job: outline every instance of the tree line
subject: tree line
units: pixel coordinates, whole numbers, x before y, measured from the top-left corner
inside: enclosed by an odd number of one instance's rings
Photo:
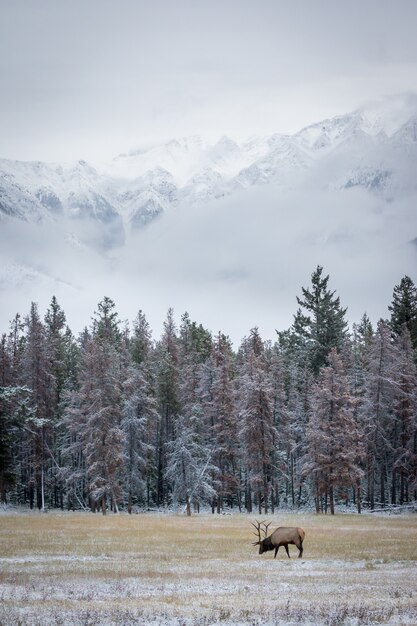
[[[178,328],[171,308],[168,312],[160,339],[154,340],[144,312],[139,311],[131,329],[120,321],[114,302],[106,296],[99,304],[90,325],[76,338],[68,327],[65,314],[54,296],[43,320],[34,302],[25,318],[17,314],[0,342],[0,501],[42,509],[56,508],[115,511],[181,506],[188,514],[204,505],[219,513],[228,508],[269,513],[281,507],[315,506],[317,512],[334,513],[336,504],[349,504],[361,510],[411,502],[417,500],[417,369],[417,288],[407,275],[394,289],[387,319],[381,319],[374,328],[366,314],[350,330],[339,298],[328,286],[329,279],[319,265],[311,275],[311,284],[302,290],[291,328],[277,333],[276,342],[262,340],[257,328],[253,328],[235,351],[229,338],[220,332],[215,336],[185,313]]]

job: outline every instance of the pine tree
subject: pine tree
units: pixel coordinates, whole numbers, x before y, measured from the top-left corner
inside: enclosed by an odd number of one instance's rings
[[[397,491],[399,491],[399,505],[409,501],[412,487],[417,488],[417,451],[416,447],[417,435],[417,372],[413,357],[413,351],[410,334],[405,324],[401,335],[397,338],[398,356],[398,363],[396,369],[396,384],[394,390],[394,409],[393,422],[391,430],[391,437],[393,449],[393,458],[391,500],[393,504],[397,504]]]
[[[284,366],[284,357],[276,344],[269,352],[268,372],[273,393],[273,422],[277,435],[273,443],[271,460],[272,464],[271,485],[271,508],[274,513],[274,505],[279,505],[280,499],[280,485],[284,482],[285,486],[284,491],[286,501],[291,492],[294,505],[295,501],[294,484],[295,480],[294,473],[296,441],[294,428],[291,423],[291,413],[288,407],[286,388],[286,374]]]
[[[115,304],[113,300],[106,296],[102,300],[98,305],[98,309],[95,313],[92,323],[92,331],[94,336],[99,339],[104,339],[113,344],[121,342],[122,334],[119,328],[120,324],[117,313],[115,309]]]
[[[199,352],[194,332],[195,326],[191,321],[189,316],[186,312],[182,317],[178,345],[178,359],[179,381],[179,401],[182,415],[189,418],[194,412],[197,402],[197,393],[199,381],[199,376],[202,360],[201,356]]]
[[[232,345],[228,337],[219,333],[213,343],[211,354],[201,369],[199,388],[199,397],[202,409],[206,435],[207,445],[213,447],[213,464],[216,468],[216,478],[215,485],[216,493],[212,503],[212,512],[216,509],[219,514],[228,500],[231,506],[235,498],[240,510],[241,504],[239,485],[239,449],[237,415],[234,386],[234,369]]]
[[[60,479],[61,465],[60,451],[65,435],[63,431],[61,422],[63,405],[62,404],[63,394],[69,375],[66,351],[69,346],[65,314],[58,303],[54,295],[44,319],[46,348],[50,371],[53,378],[53,393],[51,399],[49,428],[46,433],[45,444],[49,454],[48,469],[50,493],[49,504],[63,507],[63,484]]]
[[[154,354],[155,366],[155,380],[158,405],[157,409],[161,419],[158,424],[155,448],[155,465],[157,473],[156,500],[157,507],[167,501],[168,495],[168,486],[165,479],[166,475],[166,446],[176,438],[176,422],[180,409],[178,338],[172,309],[169,309],[164,326],[164,331],[161,339],[157,344]]]
[[[52,369],[45,328],[40,318],[37,305],[32,303],[30,312],[25,321],[26,333],[25,342],[20,361],[21,369],[18,379],[20,385],[30,389],[33,409],[28,418],[26,426],[27,444],[27,452],[25,474],[25,480],[28,481],[30,506],[34,507],[35,495],[38,508],[44,510],[46,506],[45,493],[48,463],[52,457],[48,443],[50,440],[53,427],[53,414],[56,384]]]
[[[369,350],[369,363],[366,374],[364,395],[360,407],[360,417],[365,436],[367,450],[366,463],[367,497],[368,503],[372,510],[375,506],[378,487],[379,489],[379,500],[382,506],[386,505],[388,501],[389,470],[392,463],[392,442],[391,433],[393,417],[396,377],[398,366],[398,350],[392,342],[389,328],[384,321],[380,319]]]
[[[287,504],[291,500],[293,506],[300,505],[304,498],[303,489],[305,482],[305,478],[302,473],[302,460],[305,454],[306,440],[306,428],[311,407],[311,388],[314,381],[312,371],[309,365],[309,357],[306,338],[296,333],[294,327],[278,335],[276,349],[281,358],[284,376],[284,387],[286,399],[286,407],[290,429],[289,435],[291,442],[291,451],[287,450],[287,462],[286,485],[284,500]]]
[[[215,468],[211,466],[211,450],[205,447],[192,423],[179,416],[177,434],[176,438],[167,444],[167,464],[164,477],[171,483],[173,499],[175,503],[185,502],[187,515],[191,516],[191,503],[197,503],[214,495],[214,490],[212,482],[213,472]]]
[[[347,324],[345,317],[347,309],[340,306],[340,297],[335,297],[335,292],[328,289],[329,276],[322,277],[323,269],[320,265],[311,275],[311,289],[302,288],[302,298],[297,297],[297,301],[301,308],[294,317],[293,332],[301,337],[305,338],[307,346],[309,362],[313,371],[317,376],[320,369],[326,362],[326,358],[332,348],[341,348],[347,335]],[[303,308],[308,314],[302,313]]]
[[[360,463],[363,452],[359,427],[354,416],[354,399],[349,390],[348,380],[342,360],[334,348],[328,356],[328,366],[323,368],[314,387],[312,403],[312,412],[307,432],[308,447],[303,472],[312,478],[317,513],[322,509],[322,497],[324,496],[326,513],[328,502],[333,515],[335,511],[335,490],[339,487],[345,488],[356,485],[362,474]],[[360,499],[358,493],[358,504]]]
[[[398,336],[402,333],[404,326],[408,329],[414,350],[417,350],[417,289],[410,277],[405,276],[398,285],[394,287],[392,304],[388,308],[391,313],[390,326],[394,334]]]
[[[356,396],[362,396],[364,392],[364,387],[366,374],[369,364],[369,352],[374,336],[373,328],[368,316],[364,314],[359,324],[353,324],[352,342],[350,347],[352,356],[352,362],[350,375],[351,377],[351,388]]]
[[[152,349],[152,333],[148,322],[147,322],[145,314],[140,309],[139,311],[133,325],[133,335],[130,342],[130,347],[134,363],[141,365],[145,362],[149,362]]]
[[[131,513],[133,504],[146,501],[149,507],[150,501],[150,487],[149,476],[151,469],[151,455],[154,450],[152,440],[156,432],[156,425],[159,419],[156,407],[156,402],[145,376],[141,368],[130,366],[126,372],[126,378],[123,384],[123,400],[121,426],[124,436],[124,451],[123,478],[127,495],[128,512]]]
[[[17,381],[20,375],[22,354],[24,349],[25,343],[24,330],[25,326],[19,314],[17,314],[11,323],[10,331],[7,337],[7,346],[10,362],[10,370],[11,376],[14,381]]]
[[[273,392],[265,365],[263,343],[256,328],[251,331],[249,338],[243,341],[240,351],[239,394],[239,410],[241,426],[240,435],[243,447],[242,454],[246,470],[246,506],[250,512],[252,504],[252,493],[255,493],[259,511],[262,512],[262,503],[266,514],[268,510],[268,504],[271,493],[271,470],[272,453],[277,434],[273,422]]]
[[[79,389],[71,394],[71,400],[66,412],[66,422],[71,424],[72,443],[69,452],[76,454],[82,453],[85,466],[85,476],[87,483],[87,491],[93,507],[100,503],[104,515],[109,502],[116,512],[122,496],[122,469],[124,458],[124,434],[121,426],[122,412],[124,370],[121,353],[121,336],[118,317],[114,309],[114,303],[109,299],[105,299],[98,307],[97,317],[93,320],[93,333],[91,338],[86,337],[81,357],[79,377]],[[75,472],[68,478],[69,482],[75,482],[81,478],[78,467]]]
[[[18,442],[21,438],[25,420],[25,416],[30,412],[30,390],[25,387],[16,387],[9,385],[5,386],[0,386],[0,503],[7,503],[7,495],[16,482],[16,457],[18,453]]]

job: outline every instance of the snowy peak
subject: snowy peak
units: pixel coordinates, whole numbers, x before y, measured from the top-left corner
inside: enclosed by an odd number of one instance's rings
[[[120,155],[104,166],[104,171],[113,178],[131,179],[143,176],[146,172],[161,168],[169,172],[175,180],[176,184],[184,184],[195,172],[206,146],[200,137],[194,136],[189,138],[174,139],[165,144],[153,146],[147,150],[138,150],[125,155]]]
[[[417,116],[417,94],[412,94],[402,94],[371,102],[357,110],[362,115],[363,125],[363,129],[369,134],[376,135],[382,131],[388,138],[393,135],[413,117]]]
[[[254,137],[239,143],[225,135],[212,144],[198,136],[184,137],[118,156],[108,163],[95,166],[82,160],[67,164],[0,160],[0,215],[4,220],[13,217],[31,222],[40,222],[63,219],[93,223],[104,232],[108,228],[107,245],[120,245],[126,232],[143,226],[179,205],[197,205],[249,187],[271,184],[280,189],[295,189],[306,184],[323,189],[348,189],[355,187],[389,198],[414,192],[416,188],[417,152],[417,95],[408,95],[369,104],[355,111],[309,125],[293,135],[278,134],[262,137]]]
[[[355,112],[346,115],[324,120],[318,123],[308,126],[295,135],[294,139],[301,147],[315,151],[320,149],[333,148],[357,130],[360,125],[361,120],[361,116],[359,112]]]
[[[417,145],[417,114],[414,115],[406,122],[393,134],[391,138],[391,142],[398,145],[411,144]]]

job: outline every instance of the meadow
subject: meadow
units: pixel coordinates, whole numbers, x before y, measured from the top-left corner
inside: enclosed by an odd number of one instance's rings
[[[267,517],[273,522],[269,530],[278,525],[301,525],[306,531],[303,559],[297,559],[298,550],[290,545],[291,560],[281,548],[275,561],[272,552],[261,555],[251,543],[255,540],[250,523],[256,516],[203,514],[190,517],[172,514],[103,515],[87,513],[6,512],[0,515],[0,625],[46,625],[166,624],[192,626],[213,624],[292,625],[338,625],[385,624],[415,626],[417,622],[417,515],[364,515],[342,514],[330,516],[280,514]]]

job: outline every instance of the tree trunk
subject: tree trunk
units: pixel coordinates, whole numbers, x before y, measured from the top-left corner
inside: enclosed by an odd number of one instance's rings
[[[357,508],[358,514],[361,514],[361,492],[360,479],[358,479],[357,482],[356,494],[357,504]]]
[[[406,494],[405,477],[404,472],[401,468],[400,477],[400,502],[401,506],[406,500]]]
[[[2,474],[0,478],[0,501],[5,504],[7,504],[6,489],[6,482]]]
[[[41,508],[43,512],[45,509],[45,500],[44,481],[44,468],[42,463],[41,472]]]
[[[315,477],[315,498],[314,496],[316,512],[318,515],[320,512],[320,496],[319,492],[318,483],[317,477]]]
[[[382,462],[381,466],[380,477],[380,495],[381,507],[385,507],[386,502],[385,495],[385,480],[384,465]]]
[[[395,504],[397,503],[396,486],[396,471],[395,467],[392,471],[391,484],[391,504]]]
[[[374,463],[374,459],[370,459],[368,463],[368,506],[372,511],[375,507],[375,480]]]
[[[331,514],[333,515],[335,514],[334,499],[334,490],[333,486],[330,486],[329,491],[330,510]]]

